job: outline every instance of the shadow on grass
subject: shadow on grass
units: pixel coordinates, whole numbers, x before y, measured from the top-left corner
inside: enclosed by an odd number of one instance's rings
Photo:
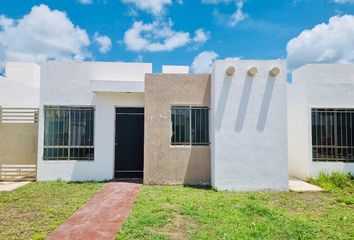
[[[215,191],[217,190],[213,188],[209,185],[200,185],[196,184],[194,185],[188,184],[183,185],[184,188],[188,188],[202,190],[209,190],[207,191],[211,190]]]

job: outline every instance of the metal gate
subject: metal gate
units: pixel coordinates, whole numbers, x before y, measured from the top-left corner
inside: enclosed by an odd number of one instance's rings
[[[13,181],[36,180],[37,147],[38,137],[38,108],[0,108],[0,181]]]

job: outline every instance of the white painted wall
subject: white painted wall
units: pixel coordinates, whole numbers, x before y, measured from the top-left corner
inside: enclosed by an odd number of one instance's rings
[[[346,171],[354,174],[354,163],[338,163],[312,162],[312,147],[311,124],[311,108],[354,108],[354,65],[328,64],[310,64],[293,71],[292,83],[288,85],[288,115],[289,137],[289,175],[305,179],[310,176],[316,176],[321,171]]]
[[[181,66],[167,65],[163,65],[162,68],[162,73],[169,74],[185,74],[189,73],[189,66]]]
[[[8,62],[6,65],[5,71],[5,75],[7,78],[12,80],[34,88],[39,89],[40,85],[40,66],[37,64],[29,62]]]
[[[211,109],[211,122],[210,129],[212,153],[212,186],[222,190],[239,190],[243,191],[254,190],[288,190],[287,139],[287,130],[286,89],[286,65],[284,61],[258,61],[224,60],[215,62],[210,76],[212,80],[211,93],[212,104]],[[254,77],[247,77],[247,70],[253,66],[258,68],[258,74]],[[276,77],[270,77],[268,71],[273,67],[280,67],[280,74]],[[226,76],[225,72],[228,66],[234,66],[236,71],[233,77]]]
[[[144,107],[144,93],[111,93],[107,92],[93,93],[90,89],[90,80],[97,80],[122,81],[143,81],[146,73],[151,73],[152,69],[151,64],[133,63],[108,63],[86,62],[82,63],[76,62],[48,62],[41,64],[40,121],[39,120],[38,168],[37,179],[40,181],[52,180],[60,178],[64,180],[72,181],[95,180],[105,180],[113,178],[114,168],[114,158],[115,112],[115,106],[134,107]],[[43,110],[43,105],[59,105],[96,106],[95,119],[95,131],[94,135],[95,145],[95,157],[94,161],[46,161],[42,160],[43,152],[43,137],[44,133]]]
[[[39,65],[32,63],[20,63],[10,62],[6,64],[5,74],[5,78],[0,76],[0,106],[4,107],[17,108],[39,108]]]

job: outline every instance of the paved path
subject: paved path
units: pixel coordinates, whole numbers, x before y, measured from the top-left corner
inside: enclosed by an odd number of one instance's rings
[[[96,240],[114,239],[118,231],[128,216],[131,209],[134,203],[134,201],[140,190],[142,184],[123,182],[110,182],[104,186],[104,188],[93,197],[86,205],[81,208],[63,224],[57,228],[54,232],[47,237],[48,240],[58,239],[63,240]]]
[[[0,192],[4,191],[9,192],[7,191],[12,191],[16,189],[26,185],[32,182],[28,181],[24,181],[22,182],[0,182]]]
[[[289,188],[291,191],[300,192],[312,192],[321,191],[323,190],[319,187],[315,185],[311,184],[299,179],[293,178],[291,177],[289,180]]]

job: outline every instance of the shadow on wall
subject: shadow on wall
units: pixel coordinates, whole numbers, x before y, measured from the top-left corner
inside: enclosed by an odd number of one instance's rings
[[[270,104],[273,92],[275,81],[275,77],[273,77],[269,76],[267,80],[266,86],[265,89],[263,96],[262,103],[258,119],[257,124],[257,130],[263,132],[265,127],[268,115]]]
[[[249,100],[254,80],[254,77],[246,76],[239,105],[234,130],[239,133],[242,130],[246,116]],[[266,83],[261,106],[257,122],[257,130],[263,133],[267,121],[270,104],[273,93],[274,86],[275,82],[275,77],[269,76]],[[226,105],[228,97],[230,90],[232,77],[225,76],[219,100],[216,111],[216,116],[221,116],[216,119],[216,128],[220,130],[223,119]]]
[[[190,154],[186,168],[184,179],[184,183],[182,184],[191,185],[210,185],[211,181],[211,159],[210,150],[209,146],[202,146],[198,147],[194,147],[190,148]]]
[[[221,127],[222,122],[228,97],[230,90],[231,83],[232,79],[232,77],[226,75],[224,78],[224,79],[220,95],[219,94],[219,99],[216,111],[216,116],[220,116],[221,117],[216,117],[216,128],[219,130]]]
[[[254,77],[249,77],[251,76],[246,75],[246,78],[244,84],[240,102],[239,105],[235,126],[235,130],[236,132],[240,132],[242,129],[244,122],[246,114],[250,96],[251,91],[253,83]]]
[[[211,76],[209,75],[207,86],[205,89],[202,102],[204,104],[202,105],[209,106],[210,108],[211,104]]]

